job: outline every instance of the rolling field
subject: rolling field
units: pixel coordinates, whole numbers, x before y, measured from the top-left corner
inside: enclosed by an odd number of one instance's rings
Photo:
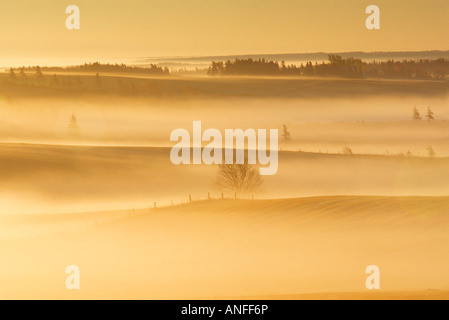
[[[0,82],[0,298],[124,299],[205,299],[209,298],[260,299],[432,299],[449,299],[449,231],[449,145],[447,83],[434,81],[255,78],[138,77],[134,75],[102,74],[99,83],[92,74],[75,75],[58,73],[59,85],[50,85],[51,74],[44,74],[44,83],[37,83],[29,73],[26,81],[8,82],[5,73]],[[285,124],[291,134],[291,142],[280,141],[278,172],[273,176],[263,176],[263,186],[235,199],[234,192],[218,187],[216,181],[218,169],[216,165],[173,165],[170,160],[170,133],[177,128],[191,129],[194,120],[202,120],[203,129],[250,128],[282,129]],[[365,288],[365,268],[370,265],[380,266],[381,291],[371,292]],[[81,269],[81,291],[70,291],[65,288],[66,268],[75,264]],[[410,121],[415,105],[424,118],[429,107],[435,112],[435,121]],[[429,147],[436,152],[436,156],[430,158]]]
[[[44,230],[43,234],[31,236],[24,230],[17,227],[15,239],[4,239],[0,244],[0,256],[1,298],[118,298],[135,299],[243,298],[248,297],[276,299],[283,298],[379,299],[384,298],[449,298],[448,256],[449,197],[358,197],[342,196],[271,200],[219,200],[201,201],[167,208],[87,214],[0,217],[3,225],[14,231],[13,223],[19,220],[33,230]],[[371,264],[377,264],[381,271],[381,291],[371,292],[365,289],[365,267]],[[74,292],[65,289],[65,267],[72,264],[79,265],[81,272],[81,290]]]
[[[45,74],[42,82],[36,82],[34,74],[29,71],[26,81],[14,81],[8,80],[8,73],[0,74],[0,93],[7,98],[42,98],[49,97],[62,98],[66,95],[72,98],[99,95],[114,95],[130,97],[134,96],[151,97],[160,99],[213,98],[283,98],[287,99],[300,98],[319,98],[323,97],[342,98],[352,98],[384,96],[424,96],[430,98],[440,97],[444,99],[447,95],[447,82],[441,81],[355,79],[292,77],[209,77],[155,76],[124,74],[105,73],[101,75],[102,83],[100,87],[96,85],[95,73],[79,73],[81,84],[76,73],[60,72]],[[51,85],[53,74],[60,78],[70,79],[72,84],[64,86],[62,82],[58,85]],[[119,85],[119,77],[124,85]]]
[[[2,193],[0,197],[2,203],[0,214],[86,212],[105,210],[143,208],[148,207],[170,205],[172,200],[175,204],[187,201],[190,194],[195,200],[206,199],[209,192],[213,198],[220,198],[222,193],[228,198],[235,194],[216,185],[217,165],[173,165],[170,160],[170,148],[70,146],[17,144],[1,144],[0,149],[2,165],[0,169]],[[324,154],[297,152],[280,152],[277,175],[263,177],[263,185],[252,192],[256,199],[332,195],[443,196],[449,193],[449,158],[425,158],[401,156]]]

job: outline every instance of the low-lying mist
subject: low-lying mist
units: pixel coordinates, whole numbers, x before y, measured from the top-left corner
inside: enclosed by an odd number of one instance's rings
[[[92,147],[0,144],[2,164],[0,168],[1,214],[20,213],[57,213],[123,209],[133,209],[176,205],[191,200],[217,199],[223,197],[234,198],[234,192],[217,186],[218,165],[175,165],[170,162],[170,148],[128,147]],[[262,177],[263,185],[247,194],[240,194],[239,198],[287,198],[332,195],[445,196],[449,194],[449,158],[428,158],[389,156],[333,155],[293,152],[280,152],[277,175]]]
[[[227,99],[217,100],[211,99],[182,101],[102,98],[82,100],[56,99],[43,99],[0,102],[1,111],[0,122],[0,142],[64,144],[151,146],[171,146],[169,139],[171,131],[177,128],[192,129],[192,121],[201,120],[204,129],[215,128],[220,130],[238,128],[281,128],[285,124],[291,134],[292,142],[280,147],[287,150],[300,150],[318,152],[340,152],[344,145],[350,146],[358,153],[398,153],[410,151],[415,154],[425,155],[425,147],[432,145],[440,151],[436,155],[447,156],[449,149],[446,144],[448,140],[449,111],[446,99],[422,99],[384,98],[374,99],[266,99]],[[424,118],[428,106],[434,112],[436,121],[413,123],[412,114],[414,105],[418,108]],[[71,126],[72,116],[76,118],[76,130]]]
[[[449,152],[449,104],[440,82],[339,80],[237,79],[126,79],[122,82],[138,81],[136,95],[116,94],[117,76],[102,76],[104,90],[95,91],[95,77],[84,75],[81,80],[87,91],[83,93],[68,88],[7,83],[0,91],[5,93],[0,98],[0,139],[1,213],[71,212],[150,207],[187,201],[189,194],[195,199],[205,199],[209,193],[218,198],[222,191],[214,189],[216,166],[174,166],[169,158],[170,134],[174,129],[183,128],[192,131],[192,121],[202,120],[202,129],[279,129],[280,149],[279,171],[274,177],[266,177],[262,188],[254,192],[256,197],[265,198],[344,194],[407,195],[446,195],[449,191],[445,185]],[[412,121],[414,106],[420,113],[422,121]],[[434,112],[435,121],[426,121],[428,107]],[[145,88],[159,93],[158,97],[144,96]],[[283,141],[284,124],[291,137],[290,141]],[[429,147],[437,158],[430,159]]]

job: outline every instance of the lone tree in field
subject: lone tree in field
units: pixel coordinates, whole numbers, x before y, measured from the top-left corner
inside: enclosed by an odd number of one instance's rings
[[[353,153],[352,149],[350,147],[346,146],[344,146],[343,149],[343,154],[348,155],[352,155]]]
[[[232,191],[236,193],[236,194],[247,193],[255,189],[261,185],[263,181],[260,175],[259,170],[256,165],[248,164],[246,160],[244,164],[219,164],[219,170],[217,176],[217,184],[221,187]]]
[[[413,120],[418,121],[422,120],[422,118],[420,114],[418,109],[415,107],[414,106],[413,115]]]
[[[428,121],[432,121],[435,120],[433,111],[432,111],[430,107],[428,107],[427,111],[426,118]]]
[[[431,158],[435,158],[436,154],[432,146],[428,146],[426,149],[428,152],[428,156]]]
[[[283,131],[281,136],[282,140],[282,141],[287,142],[291,141],[291,136],[289,131],[288,130],[287,126],[284,123],[283,127]]]
[[[72,114],[71,121],[70,119],[69,129],[73,131],[78,131],[79,129],[79,128],[75,114]]]

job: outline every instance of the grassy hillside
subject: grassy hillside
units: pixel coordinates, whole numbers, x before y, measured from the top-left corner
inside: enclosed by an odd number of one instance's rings
[[[71,73],[44,74],[43,80],[38,81],[33,73],[28,73],[26,79],[18,78],[12,81],[5,72],[0,78],[0,94],[8,99],[39,98],[55,98],[110,95],[127,97],[131,96],[168,99],[203,98],[314,98],[330,97],[335,98],[392,96],[396,95],[405,96],[445,97],[447,93],[447,84],[443,81],[385,80],[360,80],[293,78],[263,78],[240,77],[221,78],[197,77],[138,76],[134,75],[106,73],[100,75],[99,79],[93,74],[85,74],[75,75]]]
[[[197,165],[173,165],[170,160],[170,148],[118,147],[105,147],[3,144],[0,148],[1,163],[0,172],[0,186],[4,191],[0,197],[2,201],[1,214],[16,213],[44,213],[73,212],[111,209],[115,208],[126,209],[144,207],[153,207],[156,200],[158,206],[187,201],[189,194],[195,199],[206,199],[208,191],[217,199],[223,191],[226,197],[234,197],[233,193],[216,186],[217,166]],[[449,177],[449,158],[419,158],[399,156],[382,156],[327,154],[296,152],[280,152],[279,157],[279,166],[277,175],[263,177],[264,182],[260,189],[253,191],[256,198],[272,198],[325,195],[447,195],[449,191],[447,181]]]

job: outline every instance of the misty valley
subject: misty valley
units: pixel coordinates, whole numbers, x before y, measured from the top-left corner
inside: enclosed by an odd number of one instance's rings
[[[446,82],[432,80],[400,80],[290,77],[178,76],[164,74],[164,69],[153,67],[154,74],[143,74],[120,65],[110,72],[77,69],[70,72],[42,68],[36,79],[36,69],[17,73],[13,81],[8,71],[0,76],[0,190],[0,255],[2,259],[0,274],[10,279],[3,294],[9,297],[69,297],[74,294],[61,285],[66,278],[54,277],[74,263],[80,268],[82,297],[127,298],[270,297],[294,293],[296,297],[320,292],[320,297],[328,297],[326,292],[357,292],[356,297],[363,297],[364,280],[353,275],[363,274],[368,260],[380,266],[383,297],[396,288],[433,296],[446,295],[442,284],[449,261],[444,253],[448,232],[449,120]],[[37,273],[49,280],[45,293],[20,281],[21,275]],[[231,153],[244,164],[224,162]],[[33,248],[30,254],[17,256],[17,252],[28,251]],[[99,65],[87,65],[82,68],[104,68]],[[123,273],[132,266],[132,277]],[[418,286],[411,282],[411,278],[420,279]]]

